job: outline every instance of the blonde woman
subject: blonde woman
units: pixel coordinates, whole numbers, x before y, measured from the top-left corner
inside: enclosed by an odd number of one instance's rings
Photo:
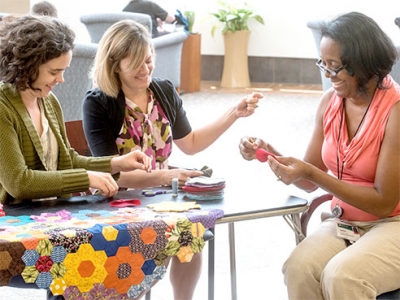
[[[130,188],[142,188],[152,186],[171,185],[173,178],[178,178],[181,187],[188,178],[202,175],[202,172],[179,169],[168,169],[168,158],[171,154],[173,141],[185,154],[194,154],[207,148],[239,118],[252,115],[262,94],[257,93],[251,94],[241,100],[218,119],[199,129],[192,130],[181,99],[170,81],[151,77],[155,66],[155,58],[151,35],[145,27],[138,23],[130,20],[124,20],[113,25],[105,33],[100,42],[93,69],[93,74],[97,87],[87,92],[83,105],[83,120],[85,133],[92,155],[125,155],[133,150],[141,150],[152,158],[152,172],[147,174],[136,172],[123,172],[118,181],[119,187]],[[196,254],[190,263],[180,263],[177,258],[173,258],[171,269],[171,279],[175,299],[192,299],[201,269],[201,254]]]

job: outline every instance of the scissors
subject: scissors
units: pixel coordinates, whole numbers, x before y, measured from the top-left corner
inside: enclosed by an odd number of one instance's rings
[[[117,200],[113,200],[110,202],[110,206],[115,207],[124,207],[131,206],[136,207],[134,206],[139,206],[141,205],[141,201],[137,199],[119,199]]]
[[[156,195],[171,193],[172,193],[172,191],[166,190],[143,190],[142,193],[145,197],[154,197]]]

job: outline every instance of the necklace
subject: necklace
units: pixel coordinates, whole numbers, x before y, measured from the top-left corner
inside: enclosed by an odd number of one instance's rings
[[[342,109],[340,121],[339,130],[337,141],[336,157],[337,165],[337,178],[342,181],[342,177],[345,165],[345,161],[347,154],[344,155],[341,163],[340,165],[339,152],[339,145],[343,123],[344,116],[345,112],[345,103],[343,98],[342,105]],[[336,202],[335,206],[332,210],[332,215],[336,218],[340,218],[343,214],[343,210],[339,205],[339,200],[336,200]],[[350,140],[351,141],[357,134],[366,116],[372,102],[372,100],[371,100],[367,107],[361,120],[353,136]]]

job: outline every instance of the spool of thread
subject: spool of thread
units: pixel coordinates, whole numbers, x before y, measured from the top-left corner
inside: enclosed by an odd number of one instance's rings
[[[178,195],[178,178],[173,178],[172,181],[172,193],[174,197],[177,197]]]

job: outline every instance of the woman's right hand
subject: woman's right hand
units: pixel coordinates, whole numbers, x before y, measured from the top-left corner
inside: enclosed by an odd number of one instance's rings
[[[112,176],[108,173],[92,171],[87,171],[87,172],[89,179],[89,187],[92,188],[100,190],[102,195],[106,196],[107,197],[111,197],[115,196],[119,189],[119,188],[116,182]]]
[[[162,185],[167,185],[171,186],[172,184],[172,179],[174,178],[178,178],[178,183],[179,187],[180,187],[184,186],[186,182],[189,178],[196,177],[204,175],[202,171],[180,169],[176,168],[178,169],[170,169],[164,170],[162,181]]]

